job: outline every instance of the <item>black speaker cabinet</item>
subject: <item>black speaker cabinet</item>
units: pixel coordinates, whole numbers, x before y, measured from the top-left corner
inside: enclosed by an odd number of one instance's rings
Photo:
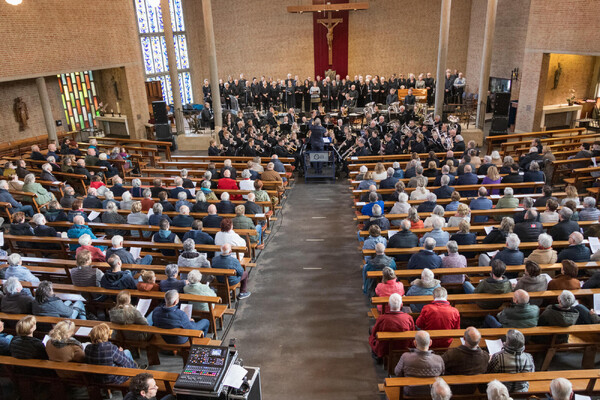
[[[168,123],[162,124],[157,124],[159,123],[155,124],[155,130],[156,140],[163,141],[169,141],[172,139],[172,135],[171,131],[170,126]]]
[[[490,133],[490,136],[494,136],[498,135],[507,134],[508,126],[508,116],[493,116],[491,123]]]
[[[509,112],[510,103],[510,99],[511,93],[495,93],[494,112],[494,116],[498,115],[501,116],[508,116]]]
[[[167,113],[166,102],[162,101],[156,101],[152,103],[153,113],[155,121],[155,124],[164,124],[168,123],[168,118]]]

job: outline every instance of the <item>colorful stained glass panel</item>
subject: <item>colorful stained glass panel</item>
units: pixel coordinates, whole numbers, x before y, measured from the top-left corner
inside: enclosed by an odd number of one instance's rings
[[[96,96],[95,84],[93,79],[93,75],[91,71],[85,71],[76,73],[57,75],[61,91],[61,96],[67,122],[70,125],[69,130],[78,130],[95,126],[94,116],[97,108],[98,102]]]

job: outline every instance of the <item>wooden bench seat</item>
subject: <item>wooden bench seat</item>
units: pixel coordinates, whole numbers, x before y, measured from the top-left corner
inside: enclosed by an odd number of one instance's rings
[[[570,136],[576,136],[582,134],[585,130],[585,128],[571,128],[567,129],[528,132],[515,133],[505,134],[507,135],[490,136],[486,137],[487,149],[487,155],[491,154],[493,150],[498,148],[497,144],[505,142],[514,142],[523,141],[526,137],[530,141],[535,138]]]

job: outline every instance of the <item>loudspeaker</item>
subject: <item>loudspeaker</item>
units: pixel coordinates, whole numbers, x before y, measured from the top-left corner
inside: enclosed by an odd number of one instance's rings
[[[169,141],[172,139],[172,135],[169,124],[157,124],[159,123],[155,124],[155,130],[156,140],[163,141]]]
[[[164,124],[168,123],[167,111],[166,106],[166,102],[162,101],[154,101],[156,102],[152,102],[153,113],[155,121],[155,124]]]
[[[507,132],[508,126],[508,117],[506,116],[494,116],[491,122],[491,126],[489,134],[491,136],[499,135],[508,133]]]
[[[509,112],[510,102],[510,93],[495,93],[494,110],[494,116],[500,115],[503,116],[508,116]]]

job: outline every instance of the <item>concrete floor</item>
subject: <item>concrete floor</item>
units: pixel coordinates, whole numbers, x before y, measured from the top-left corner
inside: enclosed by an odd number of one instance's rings
[[[307,183],[299,182],[290,193],[267,247],[259,257],[258,266],[251,274],[249,286],[252,296],[241,303],[227,338],[236,338],[239,351],[246,365],[261,366],[263,399],[285,398],[304,399],[377,399],[377,384],[383,381],[383,371],[374,364],[368,343],[369,320],[366,315],[369,308],[361,291],[360,254],[358,250],[347,183]]]

